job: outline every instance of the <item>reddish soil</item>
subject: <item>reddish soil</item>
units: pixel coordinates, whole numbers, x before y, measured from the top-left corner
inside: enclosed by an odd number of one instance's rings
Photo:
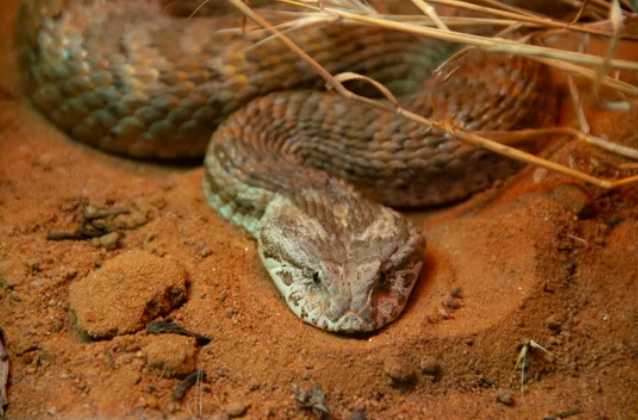
[[[218,217],[206,204],[201,189],[202,168],[150,164],[111,156],[68,139],[32,108],[20,90],[10,43],[17,0],[5,0],[0,6],[2,47],[0,89],[0,321],[10,362],[8,419],[77,418],[175,419],[240,417],[247,419],[308,418],[311,414],[292,399],[296,390],[319,386],[334,419],[539,419],[561,413],[575,419],[638,419],[638,188],[605,191],[538,169],[526,169],[518,177],[453,208],[412,215],[428,237],[427,266],[403,316],[382,331],[365,337],[346,337],[326,333],[302,323],[288,310],[259,261],[253,241]],[[126,207],[132,214],[107,217],[104,223],[120,232],[118,239],[49,241],[46,233],[75,230],[84,204],[103,210]],[[635,114],[589,113],[593,130],[635,146]],[[606,175],[615,174],[606,164],[611,157],[569,142],[552,159]],[[159,315],[212,340],[199,345],[195,338],[175,334],[146,335],[145,324]],[[187,390],[180,401],[173,399],[174,389],[188,373],[198,369],[207,373],[204,382]],[[514,368],[523,344],[532,340],[549,351],[528,348],[521,394],[521,371]],[[111,322],[128,327],[114,332]]]

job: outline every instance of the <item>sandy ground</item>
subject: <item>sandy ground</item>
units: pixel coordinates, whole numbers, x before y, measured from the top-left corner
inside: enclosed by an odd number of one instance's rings
[[[292,396],[317,385],[335,419],[539,419],[560,414],[575,419],[638,420],[638,190],[631,187],[608,193],[541,170],[527,170],[512,180],[453,208],[414,215],[429,239],[425,269],[405,313],[387,329],[365,337],[340,337],[304,325],[288,310],[259,262],[253,241],[221,220],[205,203],[201,190],[202,168],[147,164],[111,156],[69,140],[31,107],[20,92],[10,39],[17,0],[4,0],[0,6],[1,73],[0,98],[0,324],[11,365],[6,416],[11,419],[61,418],[219,419],[237,416],[248,419],[310,418],[312,412],[299,407]],[[85,204],[101,210],[128,208],[132,213],[101,220],[120,235],[92,241],[50,241],[46,233],[75,230]],[[590,113],[592,129],[635,146],[635,114]],[[580,145],[566,144],[554,158],[605,175],[616,174],[604,164],[609,158]],[[209,344],[178,334],[147,335],[145,325],[154,318],[169,319],[186,329],[210,338]],[[185,377],[198,368],[207,378],[177,401],[172,394]],[[530,339],[546,348],[551,354],[529,347],[521,394],[521,371],[514,368],[521,349]]]

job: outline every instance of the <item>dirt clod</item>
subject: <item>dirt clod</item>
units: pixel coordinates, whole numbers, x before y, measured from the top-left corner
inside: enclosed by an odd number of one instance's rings
[[[504,405],[509,406],[513,405],[514,401],[511,392],[504,390],[501,389],[496,392],[496,400],[500,403]]]
[[[227,415],[231,418],[235,418],[243,416],[247,412],[248,406],[242,402],[238,401],[234,401],[228,404],[227,404],[224,410]]]
[[[184,302],[186,298],[186,272],[175,262],[149,254],[143,251],[131,251],[106,261],[100,269],[91,273],[86,277],[73,283],[70,288],[70,307],[75,317],[77,327],[82,333],[94,338],[109,338],[119,334],[134,332],[144,328],[145,324],[155,317],[168,313],[172,308]]]
[[[0,288],[4,287],[13,288],[22,284],[26,282],[28,279],[26,268],[24,265],[15,260],[6,260],[4,261],[0,261]]]
[[[141,350],[145,357],[148,364],[169,376],[184,376],[190,373],[195,369],[196,363],[196,352],[197,352],[195,339],[175,334],[164,334],[145,337]]]

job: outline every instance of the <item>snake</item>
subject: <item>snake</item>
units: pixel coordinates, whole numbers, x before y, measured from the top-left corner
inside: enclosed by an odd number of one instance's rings
[[[396,319],[403,312],[424,265],[426,239],[416,225],[395,209],[437,205],[460,200],[517,170],[520,164],[454,138],[449,132],[427,127],[326,90],[324,82],[311,67],[278,39],[268,39],[261,30],[241,29],[240,20],[219,16],[184,19],[168,14],[160,2],[145,0],[21,0],[17,21],[16,48],[25,81],[25,90],[36,107],[70,137],[109,152],[144,159],[175,159],[205,156],[203,190],[207,201],[221,217],[250,233],[256,241],[259,257],[290,310],[305,323],[330,332],[350,334],[377,331]],[[399,99],[401,106],[428,118],[445,121],[468,130],[512,130],[547,126],[554,121],[556,97],[548,68],[536,61],[507,53],[489,53],[477,49],[455,56],[433,75],[433,71],[457,49],[454,45],[399,31],[340,21],[291,28],[286,35],[331,73],[357,72],[385,84]],[[352,87],[367,92],[365,85]]]

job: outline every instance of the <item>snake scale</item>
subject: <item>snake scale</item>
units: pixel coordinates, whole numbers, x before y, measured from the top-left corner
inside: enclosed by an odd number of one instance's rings
[[[236,30],[239,20],[222,17],[182,19],[167,15],[157,2],[144,0],[22,0],[18,18],[16,44],[32,101],[55,124],[72,137],[111,152],[142,158],[178,158],[205,155],[204,191],[208,201],[222,217],[246,229],[257,239],[260,258],[292,311],[305,322],[328,331],[351,333],[377,330],[397,318],[402,311],[420,274],[426,242],[419,230],[390,206],[409,207],[439,204],[463,198],[517,169],[516,163],[372,107],[321,90],[324,82],[301,60],[277,39],[262,43],[263,33]],[[356,71],[384,83],[403,98],[402,106],[431,118],[451,121],[472,130],[509,130],[552,124],[555,97],[547,68],[533,61],[515,56],[472,51],[444,66],[443,77],[428,78],[430,74],[453,50],[453,46],[394,31],[344,22],[310,26],[289,32],[291,38],[332,73]]]

